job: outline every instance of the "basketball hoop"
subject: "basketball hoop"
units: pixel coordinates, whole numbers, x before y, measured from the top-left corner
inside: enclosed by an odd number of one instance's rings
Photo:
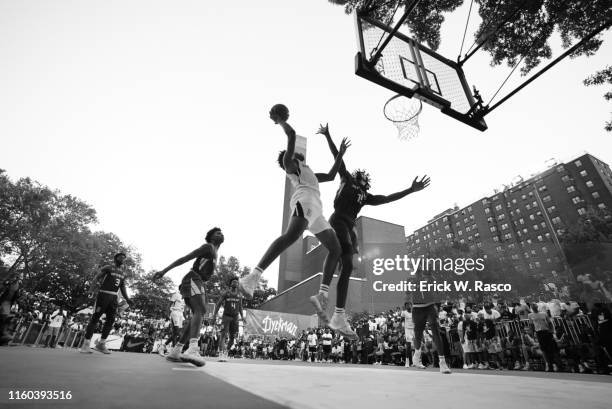
[[[383,110],[385,117],[395,125],[398,130],[398,138],[401,140],[409,140],[414,138],[418,135],[420,128],[418,122],[418,116],[422,110],[422,103],[419,99],[413,98],[409,98],[401,94],[397,94],[389,99],[385,104]]]

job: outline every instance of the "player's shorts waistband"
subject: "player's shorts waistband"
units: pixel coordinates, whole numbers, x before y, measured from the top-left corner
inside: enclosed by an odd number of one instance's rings
[[[117,292],[115,292],[104,290],[99,290],[99,293],[103,293],[112,295],[116,296],[118,295]]]
[[[330,217],[330,223],[333,223],[334,219],[343,221],[344,222],[348,224],[351,228],[355,226],[356,221],[353,217],[334,211]]]

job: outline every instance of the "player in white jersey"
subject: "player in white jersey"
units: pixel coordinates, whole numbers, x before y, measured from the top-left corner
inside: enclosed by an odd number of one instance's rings
[[[171,303],[170,310],[170,316],[171,334],[167,341],[159,349],[160,356],[161,354],[162,356],[164,351],[171,342],[173,348],[180,337],[184,321],[184,317],[185,303],[180,293],[176,292],[172,294],[170,299]]]
[[[319,183],[333,181],[341,164],[343,155],[350,144],[346,138],[343,140],[334,164],[328,173],[315,173],[306,165],[304,156],[295,152],[296,133],[286,121],[289,112],[284,116],[275,111],[276,105],[270,112],[270,117],[274,122],[282,127],[287,137],[287,150],[280,153],[278,160],[280,167],[284,169],[295,190],[290,201],[292,216],[285,232],[272,243],[252,273],[240,280],[241,291],[249,298],[251,298],[263,272],[280,254],[296,241],[302,237],[302,233],[307,229],[314,234],[328,251],[323,270],[331,277],[339,261],[341,250],[339,242],[334,231],[323,215],[319,187]],[[327,325],[330,321],[326,313],[328,285],[322,285],[319,293],[311,299],[323,324]]]

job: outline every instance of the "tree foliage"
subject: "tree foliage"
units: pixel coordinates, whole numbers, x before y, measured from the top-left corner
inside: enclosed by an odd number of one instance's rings
[[[114,255],[121,250],[127,254],[126,267],[129,281],[142,274],[140,257],[134,250],[127,246],[114,234],[105,232],[92,232],[90,227],[97,222],[96,212],[90,205],[70,195],[66,195],[42,185],[28,178],[23,178],[14,182],[0,169],[0,257],[5,275],[16,274],[23,274],[23,290],[32,293],[38,293],[55,300],[57,304],[70,311],[77,310],[89,301],[89,292],[92,278],[103,265],[111,263]]]
[[[603,69],[597,72],[583,81],[586,86],[606,84],[612,84],[612,66],[608,66]],[[605,125],[604,129],[609,132],[612,132],[612,119],[610,119]],[[612,91],[609,91],[604,94],[604,99],[608,101],[612,100]]]

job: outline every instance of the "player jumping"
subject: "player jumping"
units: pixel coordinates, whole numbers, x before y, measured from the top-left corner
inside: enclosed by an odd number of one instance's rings
[[[222,318],[222,329],[219,341],[219,355],[220,361],[225,361],[228,357],[228,351],[233,344],[235,338],[239,331],[239,318],[244,322],[244,314],[242,306],[242,297],[238,288],[238,278],[233,276],[230,280],[230,289],[222,294],[215,308],[213,318],[216,318],[220,307],[223,306],[224,310]],[[229,341],[226,346],[226,338],[229,333]]]
[[[364,170],[356,170],[352,174],[347,171],[343,159],[339,169],[341,182],[334,201],[334,212],[330,217],[329,222],[335,231],[342,249],[341,260],[341,272],[338,280],[337,291],[336,307],[330,323],[331,328],[352,339],[356,339],[357,335],[351,330],[346,318],[345,309],[350,277],[353,270],[353,257],[359,252],[355,226],[356,219],[363,206],[367,205],[376,206],[392,202],[401,199],[410,194],[421,190],[429,185],[430,180],[426,175],[420,180],[416,177],[410,187],[402,191],[388,195],[374,195],[368,192],[370,188],[370,177]],[[335,158],[338,154],[338,150],[331,137],[328,125],[321,125],[317,133],[324,135],[327,140],[330,150]],[[329,286],[333,277],[333,271],[325,273],[322,281],[323,285]]]
[[[120,290],[125,301],[131,306],[132,302],[128,296],[125,285],[125,279],[126,275],[123,266],[126,258],[126,254],[121,252],[114,255],[114,265],[105,265],[93,279],[94,286],[102,279],[102,283],[97,295],[94,308],[94,312],[86,329],[84,341],[79,352],[90,354],[93,352],[90,347],[91,339],[99,320],[104,313],[106,316],[100,339],[95,343],[94,349],[105,354],[111,354],[106,345],[106,340],[114,323],[118,307],[118,291]]]
[[[342,143],[334,164],[328,173],[315,173],[306,165],[304,156],[295,152],[296,134],[293,128],[286,122],[289,114],[287,108],[282,105],[275,105],[270,112],[270,117],[274,122],[282,127],[287,137],[287,149],[279,154],[278,160],[280,167],[284,170],[295,189],[290,201],[292,216],[285,232],[272,243],[252,273],[240,279],[240,289],[247,297],[251,298],[263,272],[280,254],[296,241],[302,237],[302,233],[307,229],[319,240],[328,251],[323,270],[325,277],[332,276],[340,257],[341,251],[340,244],[333,229],[322,214],[322,203],[320,198],[319,183],[333,181],[338,171],[344,154],[350,143],[345,137]],[[320,320],[326,325],[330,322],[326,314],[328,285],[322,285],[319,293],[314,297],[316,310]]]
[[[214,274],[219,246],[224,242],[224,237],[220,228],[216,227],[207,232],[204,245],[188,254],[178,259],[164,269],[154,274],[153,281],[163,277],[168,271],[189,261],[195,259],[192,268],[184,277],[179,287],[180,292],[186,304],[193,313],[189,324],[185,323],[182,335],[179,341],[165,359],[172,361],[181,361],[189,362],[197,366],[204,366],[205,362],[199,351],[198,343],[203,316],[206,310],[205,305],[205,282]],[[189,342],[189,346],[185,353],[181,354],[185,342]]]

